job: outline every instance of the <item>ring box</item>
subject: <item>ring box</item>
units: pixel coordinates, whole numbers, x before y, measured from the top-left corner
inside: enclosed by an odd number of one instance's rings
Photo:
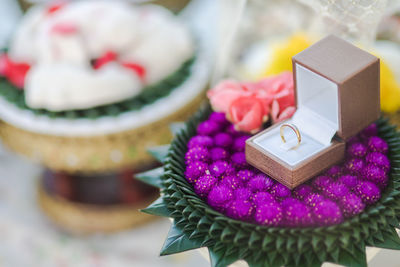
[[[293,188],[303,183],[333,165],[343,160],[345,156],[345,142],[380,117],[380,71],[378,58],[335,36],[331,35],[316,43],[292,58],[297,110],[291,119],[277,124],[248,139],[246,143],[246,159],[248,163],[262,171],[289,188]],[[297,149],[289,149],[297,144],[297,139],[294,132],[285,127],[285,137],[289,142],[283,143],[280,136],[280,126],[284,123],[291,123],[297,125],[303,140]]]

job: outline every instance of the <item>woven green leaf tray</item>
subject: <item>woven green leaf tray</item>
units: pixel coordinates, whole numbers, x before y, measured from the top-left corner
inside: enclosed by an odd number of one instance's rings
[[[151,151],[153,155],[164,164],[164,168],[141,174],[138,178],[161,189],[161,197],[142,212],[160,216],[173,218],[173,223],[160,255],[167,255],[204,247],[208,248],[212,266],[219,267],[226,266],[240,260],[244,260],[251,266],[319,266],[325,262],[330,262],[350,266],[367,266],[365,247],[368,246],[400,250],[400,239],[396,231],[399,227],[400,213],[400,133],[396,132],[395,127],[389,124],[387,120],[382,118],[377,121],[379,136],[385,139],[389,145],[389,156],[391,163],[390,181],[381,198],[378,202],[367,208],[360,214],[351,218],[340,224],[326,227],[292,228],[282,228],[261,226],[232,219],[214,210],[195,194],[192,187],[186,180],[184,175],[185,167],[184,157],[187,149],[186,143],[196,132],[197,124],[207,118],[210,113],[210,107],[205,107],[186,123],[182,130],[178,132],[170,147]]]

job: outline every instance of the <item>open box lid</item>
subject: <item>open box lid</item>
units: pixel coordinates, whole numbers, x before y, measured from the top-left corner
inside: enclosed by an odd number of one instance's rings
[[[342,139],[346,140],[355,135],[380,117],[380,71],[378,58],[335,36],[331,35],[316,43],[292,58],[295,86],[297,110],[293,117],[293,123],[301,127],[302,131],[324,144],[330,143],[335,134]]]

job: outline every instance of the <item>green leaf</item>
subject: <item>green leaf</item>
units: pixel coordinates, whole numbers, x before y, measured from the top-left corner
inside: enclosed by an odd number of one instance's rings
[[[247,233],[242,230],[238,230],[240,231],[237,231],[234,237],[233,243],[234,242],[236,244],[240,244],[244,242],[248,239],[248,233]]]
[[[395,230],[395,229],[388,230],[382,231],[382,235],[384,240],[383,242],[377,240],[373,243],[376,247],[385,248],[389,249],[400,250],[400,240],[399,236]]]
[[[149,206],[148,207],[141,210],[141,212],[142,212],[153,215],[165,217],[169,217],[171,216],[171,212],[168,209],[162,197],[159,197],[158,199]]]
[[[160,168],[153,169],[149,171],[144,172],[137,174],[134,175],[134,178],[152,186],[156,187],[161,189],[163,187],[162,184],[162,176],[164,172],[163,167],[158,167]]]
[[[157,160],[161,163],[165,163],[164,162],[167,157],[170,146],[171,145],[162,145],[164,146],[159,146],[151,148],[148,149],[148,152]]]
[[[321,240],[322,240],[320,236],[316,235],[313,235],[312,238],[311,243],[314,250],[314,251],[318,251],[320,249],[320,245],[319,245]]]
[[[201,247],[201,243],[196,240],[191,240],[174,224],[172,224],[166,240],[161,250],[160,256],[168,255],[199,248]]]
[[[225,267],[232,264],[233,263],[238,260],[240,260],[234,257],[225,255],[225,251],[223,250],[214,251],[214,250],[209,248],[209,253],[211,265],[213,267]]]
[[[367,263],[365,251],[365,247],[363,252],[357,249],[354,249],[354,253],[352,254],[349,253],[345,250],[341,250],[339,256],[339,260],[337,263],[350,267],[367,267]]]

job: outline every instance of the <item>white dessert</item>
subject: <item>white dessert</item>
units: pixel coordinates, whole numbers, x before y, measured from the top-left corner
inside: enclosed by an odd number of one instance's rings
[[[194,44],[188,29],[168,10],[155,6],[135,6],[122,1],[109,1],[105,0],[95,1],[85,0],[68,3],[50,14],[47,6],[38,6],[30,10],[23,19],[10,45],[9,56],[12,61],[29,63],[31,67],[26,76],[24,88],[27,105],[32,108],[41,108],[53,111],[84,109],[116,102],[132,97],[141,92],[146,85],[157,83],[180,68],[182,64],[193,56]],[[92,65],[93,60],[101,58],[109,52],[116,54],[116,59],[96,69]],[[126,63],[138,66],[139,70],[126,67]]]

